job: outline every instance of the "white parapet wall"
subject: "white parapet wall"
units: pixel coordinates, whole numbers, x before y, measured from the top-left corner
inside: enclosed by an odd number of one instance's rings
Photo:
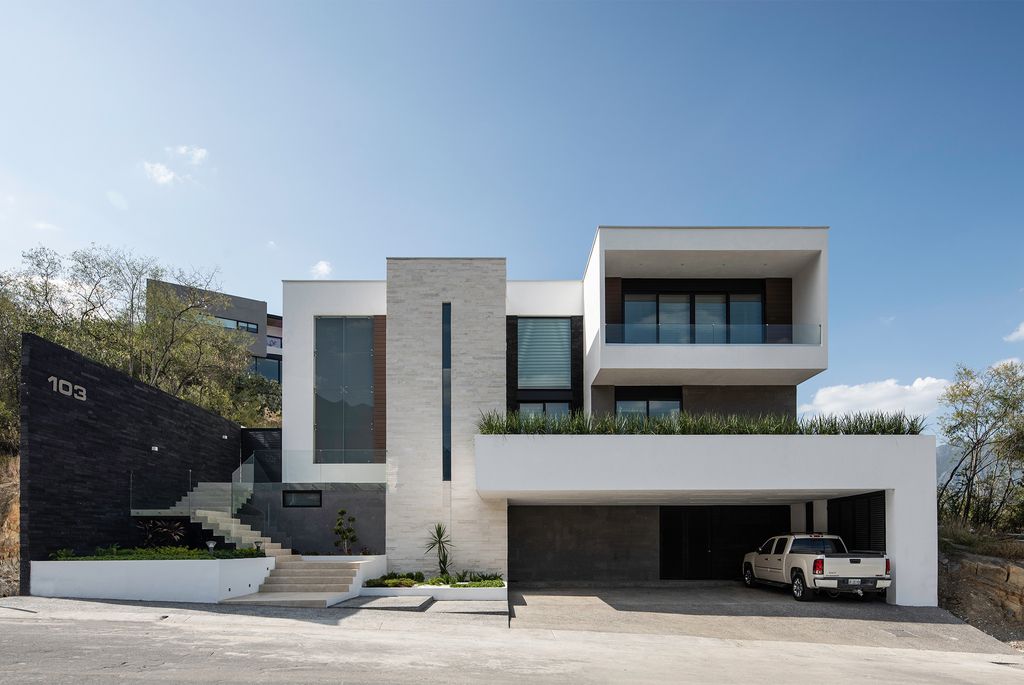
[[[275,566],[275,557],[243,559],[197,560],[95,561],[31,561],[31,594],[35,596],[70,598],[207,603],[216,603],[225,599],[255,593]]]
[[[937,538],[935,444],[934,436],[664,435],[477,435],[475,441],[477,491],[481,497],[515,504],[674,505],[697,504],[790,504],[815,501],[815,521],[819,520],[818,510],[823,500],[874,491],[886,492],[886,545],[893,564],[893,585],[888,594],[890,603],[931,607],[937,604]]]

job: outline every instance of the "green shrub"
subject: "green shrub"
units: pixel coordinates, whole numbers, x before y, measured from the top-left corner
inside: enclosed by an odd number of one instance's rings
[[[480,581],[503,580],[503,577],[501,573],[488,573],[490,572],[479,573],[475,572],[470,574],[469,581]]]
[[[903,412],[860,412],[843,415],[824,415],[798,419],[785,415],[768,415],[754,416],[681,413],[673,416],[647,417],[632,415],[591,415],[580,412],[557,416],[533,415],[522,415],[517,412],[494,411],[482,414],[477,425],[479,432],[485,435],[543,434],[556,435],[844,435],[918,435],[925,429],[924,417],[907,415]]]
[[[137,548],[121,549],[115,544],[108,547],[98,547],[93,555],[75,555],[73,551],[68,549],[61,549],[51,555],[51,559],[60,561],[77,560],[115,560],[119,561],[148,560],[197,560],[251,558],[265,557],[264,552],[253,549],[216,549],[211,552],[205,549],[198,549],[168,546],[148,548]]]
[[[464,582],[452,584],[451,587],[456,588],[491,588],[495,587],[500,588],[505,586],[503,580],[493,579],[491,580],[483,580]]]

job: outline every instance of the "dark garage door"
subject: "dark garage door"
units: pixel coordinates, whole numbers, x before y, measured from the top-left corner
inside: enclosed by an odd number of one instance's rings
[[[736,579],[740,574],[742,556],[772,535],[787,532],[790,526],[790,507],[785,506],[703,506],[699,507],[617,506],[510,506],[508,512],[509,578],[510,582],[607,582],[656,581],[660,579]]]
[[[828,532],[842,537],[849,550],[885,551],[886,541],[885,495],[884,490],[863,495],[828,500]]]
[[[784,506],[704,506],[660,507],[660,578],[665,579],[735,579],[740,575],[743,555],[753,550],[767,538],[788,531],[790,527],[790,507]]]

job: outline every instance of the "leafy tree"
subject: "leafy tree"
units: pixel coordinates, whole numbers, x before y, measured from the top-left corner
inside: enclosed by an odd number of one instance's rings
[[[227,297],[216,292],[216,272],[167,268],[153,258],[138,256],[128,250],[93,245],[64,255],[43,246],[24,252],[22,268],[0,273],[0,451],[14,452],[17,448],[18,376],[20,365],[20,332],[32,332],[172,394],[247,425],[274,425],[280,421],[280,387],[271,381],[257,380],[249,375],[248,335],[219,326],[209,313],[227,304]],[[150,281],[174,281],[184,288],[161,286]]]
[[[348,516],[346,510],[342,508],[338,512],[336,523],[334,527],[334,532],[339,538],[333,543],[346,555],[351,554],[351,545],[359,540],[353,525],[356,520],[354,516]]]
[[[948,412],[940,421],[941,432],[960,457],[951,469],[938,494],[940,510],[947,517],[978,525],[997,526],[1008,509],[1019,505],[1024,477],[1024,365],[1016,362],[1005,362],[979,372],[962,365],[957,367],[955,379],[939,399]]]

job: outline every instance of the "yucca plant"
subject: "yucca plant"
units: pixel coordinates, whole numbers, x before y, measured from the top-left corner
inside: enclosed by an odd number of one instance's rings
[[[442,523],[435,523],[434,528],[432,529],[428,538],[428,543],[425,550],[425,554],[435,550],[437,555],[439,574],[443,576],[448,575],[448,566],[450,563],[450,548],[454,546],[446,529],[446,526]]]

